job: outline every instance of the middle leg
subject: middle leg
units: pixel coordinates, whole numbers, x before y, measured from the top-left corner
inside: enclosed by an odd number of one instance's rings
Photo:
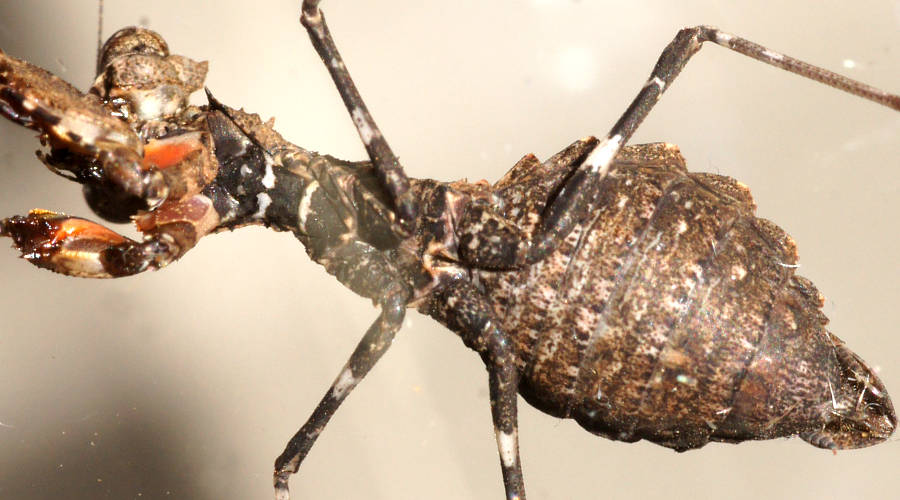
[[[409,190],[410,184],[402,166],[376,124],[358,91],[344,63],[325,22],[324,16],[318,7],[319,0],[303,0],[300,22],[306,29],[317,52],[327,68],[356,127],[369,156],[376,168],[381,183],[391,196],[398,219],[399,228],[407,235],[411,234],[415,223],[417,209],[413,195]]]
[[[298,470],[301,464],[337,409],[389,348],[396,333],[401,327],[411,292],[390,261],[380,252],[368,245],[356,240],[350,240],[334,248],[327,248],[319,258],[329,273],[337,277],[340,282],[355,292],[365,297],[373,298],[381,307],[381,313],[360,341],[341,371],[308,419],[289,441],[281,455],[275,460],[274,483],[276,500],[289,500],[289,477]]]
[[[599,182],[607,173],[615,158],[686,64],[705,42],[712,42],[757,60],[891,108],[900,111],[900,97],[794,58],[775,52],[755,43],[709,26],[698,26],[681,30],[661,54],[649,78],[626,110],[609,132],[594,148],[566,183],[548,209],[528,251],[526,262],[533,263],[541,260],[551,253],[564,238],[592,209],[592,203],[596,196]]]
[[[527,234],[512,221],[508,220],[489,203],[472,204],[455,228],[460,240],[460,260],[470,266],[481,269],[514,270],[541,261],[554,251],[572,229],[593,212],[601,182],[624,146],[683,68],[704,42],[713,42],[747,56],[900,111],[900,97],[771,50],[747,40],[707,26],[682,29],[663,51],[644,86],[606,136],[596,143],[593,138],[575,144],[577,150],[591,143],[588,153],[581,152],[582,159],[571,158],[571,174],[543,211],[538,227],[533,233]],[[531,162],[533,168],[542,168],[535,158],[522,160]]]
[[[424,305],[420,307],[420,311],[433,317],[459,335],[466,346],[479,353],[489,372],[489,387],[492,417],[500,460],[503,479],[507,500],[525,500],[526,496],[519,454],[517,412],[517,401],[519,378],[513,344],[499,326],[499,322],[484,296],[469,282],[459,281],[438,292]]]

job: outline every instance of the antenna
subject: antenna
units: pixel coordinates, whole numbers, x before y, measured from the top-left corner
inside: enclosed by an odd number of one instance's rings
[[[98,74],[101,69],[100,67],[101,55],[103,41],[102,37],[103,33],[103,0],[98,0],[98,18],[97,41],[97,53],[96,51],[97,68]]]

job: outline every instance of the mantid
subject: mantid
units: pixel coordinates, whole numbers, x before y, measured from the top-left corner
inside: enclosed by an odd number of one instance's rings
[[[503,267],[502,263],[499,265],[494,261],[490,259],[494,258],[489,255],[484,257],[475,257],[478,258],[488,259],[485,261],[481,261],[477,263],[480,266],[490,269],[502,268]],[[525,266],[536,265],[543,260],[539,258],[529,260],[529,258],[524,258],[527,260],[523,263],[516,263],[516,269],[508,271],[512,271],[519,270],[519,266]],[[507,436],[499,441],[507,440],[506,448],[507,456],[510,449],[508,439],[509,432],[506,432]],[[648,160],[646,156],[638,156],[638,163],[647,163]],[[565,231],[560,231],[559,234],[554,233],[552,239],[556,239],[555,236],[566,236]],[[790,261],[785,261],[781,263],[785,265],[784,267],[789,267],[793,265]],[[872,386],[875,387],[874,391],[868,391],[876,393],[881,391],[876,386]],[[363,127],[361,133],[364,137],[367,135],[365,131],[365,127]],[[565,209],[563,209],[564,214],[559,220],[565,220]],[[310,213],[315,213],[313,208],[309,207]],[[563,227],[555,223],[554,222],[554,227]],[[117,272],[122,268],[115,268],[114,271]],[[819,442],[819,444],[823,444],[827,445],[827,442]],[[28,236],[27,235],[25,239],[34,239]],[[612,138],[615,143],[615,135],[613,135]],[[485,277],[484,280],[489,280],[489,277]],[[503,445],[501,442],[501,450],[503,450]],[[145,192],[141,194],[143,195],[149,194]],[[72,269],[66,268],[66,270],[72,271]],[[126,268],[130,271],[131,269],[130,267]],[[741,274],[738,269],[737,274]],[[408,217],[413,218],[413,216],[411,215]],[[663,85],[656,84],[661,87]],[[221,147],[217,149],[225,149]],[[35,217],[43,217],[39,215]],[[598,395],[598,400],[601,399]],[[582,192],[579,189],[578,192]],[[478,245],[473,245],[476,247]],[[865,392],[863,390],[863,395]],[[251,136],[254,134],[250,134]],[[602,149],[599,151],[603,151]]]

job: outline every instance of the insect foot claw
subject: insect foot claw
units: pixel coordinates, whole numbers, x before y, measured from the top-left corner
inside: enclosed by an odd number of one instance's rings
[[[123,187],[128,194],[135,196],[145,201],[149,210],[157,208],[168,197],[169,189],[163,174],[155,169],[146,170],[141,167],[141,159],[131,150],[121,148],[112,152],[103,162],[108,177]]]
[[[277,472],[274,477],[275,500],[290,500],[290,495],[288,481],[290,473]]]
[[[141,196],[147,203],[150,210],[157,208],[165,201],[169,193],[169,188],[163,175],[158,171],[151,171],[146,173],[143,182],[144,188]]]

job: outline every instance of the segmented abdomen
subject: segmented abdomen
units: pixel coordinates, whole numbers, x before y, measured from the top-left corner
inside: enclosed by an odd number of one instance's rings
[[[817,291],[807,280],[792,275],[798,257],[794,243],[786,233],[768,221],[756,218],[748,189],[733,179],[717,175],[687,172],[676,146],[657,144],[626,148],[603,183],[599,208],[588,222],[574,229],[551,257],[521,272],[480,274],[506,331],[515,338],[520,356],[521,392],[533,405],[553,415],[576,418],[588,430],[620,440],[648,439],[680,450],[700,446],[711,439],[728,440],[769,437],[818,410],[790,407],[792,401],[825,391],[831,374],[792,373],[791,362],[777,359],[774,380],[796,378],[797,392],[771,401],[749,392],[742,400],[742,383],[761,352],[769,359],[772,337],[782,343],[780,357],[831,358]],[[526,228],[535,218],[522,213],[520,221]],[[797,332],[795,340],[781,338],[792,331]],[[771,415],[785,415],[783,423]]]

